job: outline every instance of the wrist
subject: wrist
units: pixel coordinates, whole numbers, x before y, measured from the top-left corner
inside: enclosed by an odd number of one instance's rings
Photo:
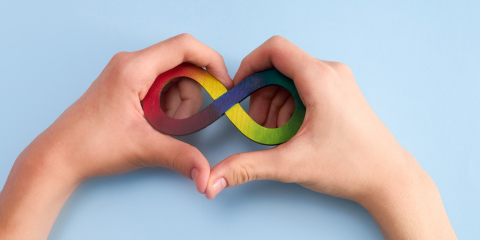
[[[395,239],[456,239],[455,234],[452,228],[445,210],[438,190],[434,182],[413,157],[405,150],[404,158],[399,165],[394,168],[394,171],[388,173],[388,178],[377,181],[377,185],[373,186],[358,202],[368,211],[378,226],[385,239],[390,239],[394,236]]]
[[[371,206],[378,206],[378,204],[389,204],[405,198],[414,194],[418,194],[428,189],[436,188],[435,184],[427,173],[423,169],[412,155],[404,149],[404,152],[396,156],[395,159],[388,159],[396,164],[389,165],[389,169],[382,169],[381,174],[372,177],[372,183],[366,187],[364,193],[355,200],[367,209]]]
[[[48,233],[63,205],[70,195],[81,181],[73,177],[69,174],[67,169],[63,167],[59,158],[61,154],[58,153],[53,146],[48,144],[44,145],[40,135],[36,140],[29,145],[19,156],[13,166],[6,183],[0,195],[0,239],[46,239]]]
[[[80,184],[85,178],[78,173],[72,166],[72,159],[76,156],[68,150],[69,148],[63,145],[62,139],[57,137],[53,134],[50,134],[50,128],[49,128],[35,139],[18,157],[15,163],[20,168],[24,169],[25,173],[29,171],[30,175],[25,177],[41,180],[42,179],[56,182],[64,188],[74,188]]]

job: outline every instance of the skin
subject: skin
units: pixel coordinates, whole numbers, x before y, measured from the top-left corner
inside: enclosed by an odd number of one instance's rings
[[[434,182],[409,153],[399,145],[393,136],[371,109],[359,89],[349,68],[343,64],[315,59],[282,37],[274,36],[246,57],[232,82],[220,55],[188,34],[182,34],[136,52],[116,54],[88,90],[18,156],[0,196],[0,239],[46,239],[58,213],[69,196],[82,181],[90,177],[124,173],[138,168],[159,166],[172,168],[195,182],[198,191],[212,200],[221,190],[253,180],[266,179],[296,183],[315,191],[353,200],[359,203],[369,211],[386,239],[456,239]],[[183,62],[189,62],[206,69],[229,89],[252,73],[274,67],[293,80],[307,109],[305,120],[297,135],[286,143],[269,150],[232,155],[211,169],[209,163],[196,148],[156,131],[145,118],[140,104],[157,75]],[[251,96],[250,116],[265,127],[278,127],[286,123],[293,113],[293,100],[285,90],[277,87],[267,87]],[[162,94],[161,107],[170,117],[183,118],[191,116],[201,108],[202,91],[199,85],[188,79],[178,79]]]
[[[188,62],[205,68],[228,88],[232,87],[233,83],[228,75],[223,59],[219,54],[190,35],[182,34],[136,52],[124,52],[116,54],[86,92],[55,121],[52,125],[36,138],[17,158],[0,195],[0,239],[46,239],[51,228],[61,208],[69,196],[80,183],[87,178],[104,175],[120,174],[144,167],[154,167],[158,166],[171,168],[194,181],[200,194],[205,192],[210,170],[210,165],[203,155],[194,147],[156,131],[145,119],[140,100],[144,98],[150,87],[158,75],[184,62]],[[166,98],[163,107],[170,117],[184,118],[194,114],[201,108],[202,91],[200,86],[192,81],[179,79],[165,94]]]
[[[250,181],[264,179],[298,184],[314,191],[352,200],[357,202],[367,209],[379,227],[385,239],[457,239],[446,213],[439,193],[433,181],[421,167],[412,155],[399,144],[391,133],[371,109],[355,81],[351,71],[345,64],[319,60],[311,56],[284,38],[275,35],[251,53],[242,62],[234,78],[235,85],[255,72],[275,68],[293,80],[307,111],[304,122],[296,135],[289,141],[274,148],[262,151],[242,153],[231,156],[215,166],[211,171],[206,194],[207,198],[212,199],[224,188],[239,185]],[[293,113],[293,99],[285,97],[285,93],[274,88],[267,88],[252,95],[249,115],[259,123],[267,127],[278,127],[286,123]]]

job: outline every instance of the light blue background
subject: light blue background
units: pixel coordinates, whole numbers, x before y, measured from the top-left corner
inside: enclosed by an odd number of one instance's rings
[[[408,149],[436,182],[453,226],[460,239],[475,239],[480,235],[480,1],[404,1],[397,3],[382,1],[242,1],[89,1],[23,1],[1,0],[0,7],[0,185],[4,185],[10,169],[18,154],[84,92],[116,52],[138,50],[180,33],[188,32],[223,55],[230,74],[234,75],[243,57],[274,34],[282,35],[317,58],[343,62],[350,66],[362,91],[373,108],[394,134],[402,145]],[[75,191],[63,209],[48,239],[382,239],[381,234],[366,210],[354,202],[315,193],[294,184],[258,181],[225,190],[212,202],[197,193],[192,182],[171,170],[158,168],[140,170],[117,176],[102,177],[86,181]],[[266,148],[252,142],[239,133],[224,116],[220,121],[198,133],[181,139],[199,148],[212,165],[235,153]]]

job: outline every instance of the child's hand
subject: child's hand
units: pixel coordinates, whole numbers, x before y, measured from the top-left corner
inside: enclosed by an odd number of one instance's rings
[[[368,196],[372,191],[380,189],[388,182],[404,178],[405,171],[423,172],[420,166],[397,142],[393,136],[372,110],[359,89],[349,68],[344,64],[319,60],[309,55],[282,37],[274,37],[249,54],[243,61],[234,79],[235,84],[253,73],[274,67],[293,80],[307,110],[304,122],[297,134],[289,141],[269,150],[237,154],[228,158],[214,167],[212,171],[207,196],[213,198],[218,192],[218,188],[214,187],[214,182],[219,178],[224,177],[228,186],[233,186],[257,179],[268,179],[298,183],[315,191],[359,201]],[[264,88],[253,95],[250,104],[250,113],[255,120],[267,127],[278,127],[287,122],[294,108],[293,98],[288,98],[288,93],[271,88]]]
[[[188,34],[183,34],[164,41],[140,51],[117,53],[84,95],[74,104],[46,131],[33,143],[40,145],[46,144],[64,154],[61,164],[69,174],[77,176],[79,179],[94,176],[123,173],[145,166],[157,166],[168,167],[195,181],[199,192],[204,193],[210,169],[209,163],[196,148],[157,131],[145,119],[140,101],[144,98],[153,82],[159,74],[183,62],[190,62],[198,66],[207,68],[209,72],[222,81],[228,88],[232,85],[221,55]],[[163,107],[168,115],[175,118],[186,118],[197,112],[202,106],[202,91],[200,85],[193,81],[182,79],[171,86],[164,96]]]
[[[391,133],[371,109],[356,83],[350,69],[344,64],[319,60],[309,55],[299,48],[282,37],[273,37],[251,53],[243,60],[234,80],[235,85],[253,73],[274,67],[294,81],[301,98],[306,108],[306,115],[302,126],[298,132],[291,140],[274,148],[262,151],[243,153],[231,156],[213,167],[207,188],[206,196],[212,200],[224,187],[235,186],[249,181],[264,179],[296,183],[318,192],[357,201],[370,211],[385,236],[400,239],[415,239],[423,237],[434,239],[441,237],[455,237],[443,208],[440,197],[433,182],[413,157],[399,144]],[[278,127],[286,123],[293,113],[293,99],[288,97],[287,91],[278,91],[274,88],[264,88],[251,97],[250,112],[253,119],[267,127]]]
[[[71,193],[82,180],[89,177],[122,173],[146,166],[160,166],[172,168],[185,176],[194,180],[198,191],[204,193],[209,175],[210,164],[196,148],[157,131],[146,121],[141,105],[141,101],[158,75],[184,62],[188,62],[205,68],[229,89],[233,84],[229,77],[222,56],[188,34],[182,34],[136,52],[116,54],[82,97],[71,106],[45,131],[34,140],[18,157],[0,195],[0,239],[45,239],[61,207]],[[181,80],[167,91],[164,108],[169,116],[177,118],[185,118],[197,112],[202,106],[202,91],[199,85],[190,80]]]

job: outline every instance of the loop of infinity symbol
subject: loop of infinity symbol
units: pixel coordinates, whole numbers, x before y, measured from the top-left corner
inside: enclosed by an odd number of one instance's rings
[[[243,80],[229,91],[215,78],[202,68],[186,63],[184,63],[172,69],[159,75],[151,87],[143,101],[143,107],[145,115],[150,124],[159,131],[166,134],[179,136],[194,133],[208,126],[225,114],[236,127],[247,137],[256,142],[267,145],[276,145],[287,141],[296,134],[303,122],[306,113],[306,109],[299,97],[298,93],[292,80],[282,74],[277,70],[274,69],[256,73]],[[262,88],[271,85],[278,85],[283,87],[289,91],[293,97],[295,102],[295,107],[294,112],[290,120],[284,125],[278,128],[266,128],[256,123],[243,109],[239,104],[242,100],[250,95],[254,92]],[[169,81],[178,77],[187,77],[192,79],[199,83],[209,94],[214,100],[211,104],[189,118],[183,119],[174,119],[167,116],[160,107],[160,95],[163,88],[167,85]]]

